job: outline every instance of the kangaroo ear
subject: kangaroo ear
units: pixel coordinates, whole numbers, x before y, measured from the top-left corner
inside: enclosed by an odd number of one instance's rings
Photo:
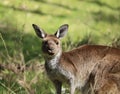
[[[68,30],[69,25],[67,24],[63,24],[65,25],[60,26],[56,33],[55,32],[55,36],[58,38],[61,38],[65,36]]]
[[[41,29],[37,26],[37,25],[33,24],[32,25],[38,37],[43,38],[45,38],[47,34]]]

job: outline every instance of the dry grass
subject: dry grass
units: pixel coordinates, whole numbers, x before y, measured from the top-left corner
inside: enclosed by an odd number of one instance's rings
[[[40,77],[38,76],[44,72],[44,69],[43,64],[39,64],[41,63],[36,60],[32,60],[26,63],[24,60],[24,57],[22,53],[18,53],[20,54],[17,54],[12,57],[8,56],[8,57],[3,56],[3,58],[1,58],[2,62],[0,62],[0,80],[3,80],[7,83],[2,83],[2,82],[0,83],[6,90],[7,88],[7,91],[12,93],[15,94],[16,94],[15,92],[17,91],[13,90],[12,91],[11,85],[13,85],[13,83],[16,84],[18,84],[18,87],[22,87],[25,91],[28,94],[36,94],[34,88],[33,89],[32,85],[37,83],[39,79],[38,77]],[[33,72],[35,73],[33,77],[28,80],[27,76],[28,77],[27,73],[28,74],[29,73],[33,73]],[[4,59],[5,58],[7,59]]]

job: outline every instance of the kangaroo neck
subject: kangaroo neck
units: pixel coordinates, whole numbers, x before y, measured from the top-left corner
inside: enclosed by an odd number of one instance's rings
[[[44,57],[45,59],[45,65],[51,69],[52,69],[56,68],[58,64],[62,54],[62,52],[60,52],[55,55],[56,56],[51,57],[47,58],[49,57]]]

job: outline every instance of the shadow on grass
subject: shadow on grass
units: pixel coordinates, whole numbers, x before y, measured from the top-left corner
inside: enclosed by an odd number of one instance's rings
[[[97,12],[92,12],[93,17],[95,20],[96,21],[101,21],[111,23],[111,24],[116,23],[120,23],[120,14],[108,14],[101,11]]]
[[[0,6],[6,8],[10,8],[14,10],[22,11],[25,12],[29,12],[41,15],[47,15],[40,10],[31,10],[24,8],[19,8],[12,6],[0,4]]]
[[[4,29],[6,28],[2,29],[4,28],[0,28],[0,34],[2,35],[3,41],[0,37],[0,48],[1,52],[0,53],[4,54],[8,54],[6,53],[5,45],[9,54],[10,55],[15,55],[13,54],[18,53],[22,51],[23,55],[24,53],[25,60],[26,62],[30,60],[35,58],[39,58],[40,60],[44,59],[42,58],[41,45],[41,40],[36,36],[34,36],[30,34],[25,34],[18,31],[14,29],[11,29],[11,30],[8,28]],[[67,51],[65,50],[70,50],[84,44],[91,44],[93,43],[89,41],[90,39],[90,37],[85,37],[82,41],[77,41],[73,42],[70,37],[66,37],[66,42],[64,42],[62,43],[63,49],[63,50]],[[4,46],[4,41],[5,43],[5,44]],[[77,39],[79,40],[79,38]]]
[[[58,3],[60,4],[56,3],[43,0],[35,0],[33,1],[41,2],[42,3],[51,5],[59,7],[72,11],[76,11],[78,9],[74,8],[71,8],[71,7]]]
[[[99,0],[81,0],[79,1],[84,1],[89,3],[93,3],[97,5],[102,7],[106,7],[110,9],[120,11],[120,7],[113,7],[108,4],[104,3]]]
[[[37,9],[36,10],[32,10],[24,8],[23,8],[12,6],[0,4],[0,7],[7,8],[7,9],[11,9],[23,12],[28,13],[30,12],[31,13],[40,15],[45,16],[49,15],[55,17],[63,18],[68,17],[66,15],[62,14],[57,15],[55,14],[50,13],[46,13],[41,10]]]
[[[3,40],[0,38],[0,51],[1,49],[0,53],[6,54],[6,49],[8,50],[9,55],[14,55],[14,53],[18,53],[18,52],[22,51],[25,57],[25,60],[28,61],[31,59],[36,58],[40,58],[41,60],[41,43],[39,39],[37,37],[30,34],[24,34],[19,32],[15,30],[5,30],[0,28],[0,32],[2,36]],[[5,49],[5,44],[6,46],[7,47]],[[3,41],[4,39],[4,43]]]

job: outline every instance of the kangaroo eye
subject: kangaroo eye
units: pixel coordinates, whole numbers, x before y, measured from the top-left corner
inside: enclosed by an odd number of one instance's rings
[[[43,41],[42,43],[46,45],[47,43],[47,41]]]
[[[60,43],[56,41],[57,46],[58,44]]]

